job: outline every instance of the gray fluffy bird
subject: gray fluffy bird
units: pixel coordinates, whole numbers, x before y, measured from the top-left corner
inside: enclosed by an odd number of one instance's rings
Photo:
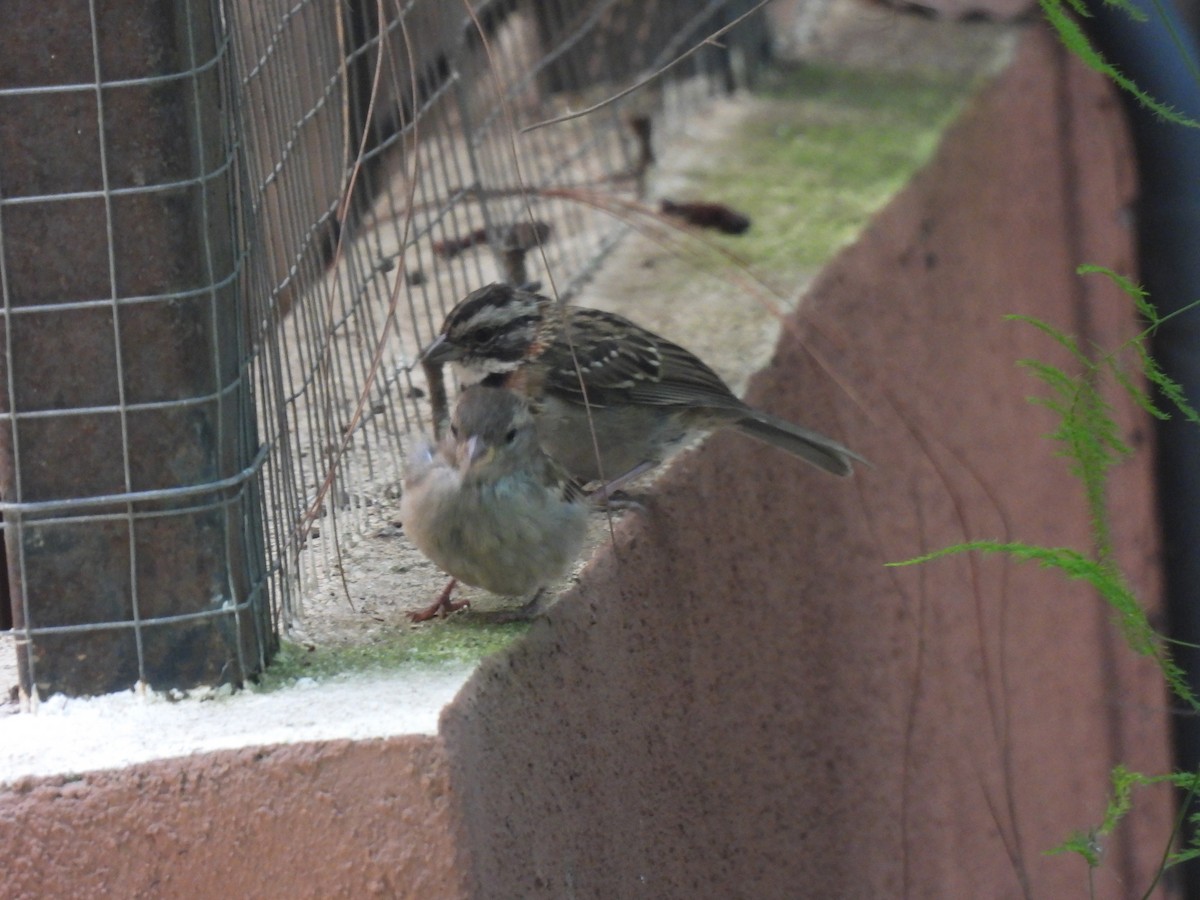
[[[560,467],[541,450],[528,400],[508,389],[476,385],[464,390],[456,405],[448,435],[436,446],[424,439],[411,449],[406,467],[400,513],[405,532],[413,544],[454,579],[431,607],[410,617],[417,622],[464,606],[449,601],[456,580],[502,595],[533,597],[524,611],[532,611],[544,585],[564,575],[578,554],[584,540],[588,513],[588,501]]]
[[[563,306],[547,297],[495,282],[471,293],[449,313],[438,336],[422,352],[424,362],[456,364],[465,381],[506,386],[524,393],[537,403],[537,434],[545,451],[581,482],[624,482],[663,460],[675,446],[698,433],[728,426],[793,454],[826,471],[843,477],[852,474],[851,460],[865,461],[852,451],[822,434],[752,408],[735,396],[715,372],[692,353],[618,315],[595,309]]]

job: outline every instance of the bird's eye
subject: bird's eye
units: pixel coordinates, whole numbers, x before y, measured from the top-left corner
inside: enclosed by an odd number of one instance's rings
[[[518,431],[516,428],[511,428],[505,435],[505,442],[511,444],[515,439],[517,435]]]
[[[499,330],[496,326],[484,326],[475,328],[471,333],[471,337],[476,345],[485,345],[492,341],[496,336]]]

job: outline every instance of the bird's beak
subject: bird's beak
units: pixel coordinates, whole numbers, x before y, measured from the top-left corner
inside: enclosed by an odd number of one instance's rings
[[[417,361],[429,364],[441,364],[458,360],[462,358],[464,354],[461,348],[448,341],[445,334],[440,334],[421,351]]]
[[[491,452],[491,448],[476,436],[471,436],[459,447],[458,454],[459,472],[464,475],[482,458],[488,457]]]

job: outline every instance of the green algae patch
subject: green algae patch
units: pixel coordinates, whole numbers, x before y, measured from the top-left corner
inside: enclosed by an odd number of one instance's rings
[[[742,236],[717,238],[719,244],[759,271],[788,274],[819,268],[839,249],[854,240],[875,214],[931,159],[947,127],[954,121],[982,81],[933,72],[884,72],[845,70],[823,65],[804,65],[775,72],[770,84],[749,98],[752,108],[736,135],[716,146],[702,167],[687,171],[690,195],[730,205],[751,218],[753,227]]]
[[[261,678],[260,689],[270,690],[288,686],[305,677],[318,680],[346,673],[428,669],[452,664],[469,666],[506,647],[530,628],[530,622],[496,623],[468,613],[394,633],[365,645],[317,646],[284,640],[271,665]]]

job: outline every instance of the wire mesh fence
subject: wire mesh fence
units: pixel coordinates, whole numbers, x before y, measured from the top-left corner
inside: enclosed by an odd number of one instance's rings
[[[620,236],[619,200],[638,196],[655,144],[670,140],[671,123],[763,61],[768,40],[759,11],[712,45],[702,40],[753,7],[747,0],[473,0],[246,0],[121,4],[18,1],[7,10],[0,55],[0,264],[4,337],[0,482],[11,619],[23,695],[92,694],[144,684],[159,688],[243,681],[268,664],[281,632],[299,613],[305,575],[330,565],[334,539],[313,553],[312,533],[366,528],[378,503],[398,490],[403,435],[428,425],[427,386],[411,364],[453,302],[487,281],[535,282],[569,297]],[[523,127],[596,105],[699,45],[699,50],[639,91],[581,116],[522,133]]]

